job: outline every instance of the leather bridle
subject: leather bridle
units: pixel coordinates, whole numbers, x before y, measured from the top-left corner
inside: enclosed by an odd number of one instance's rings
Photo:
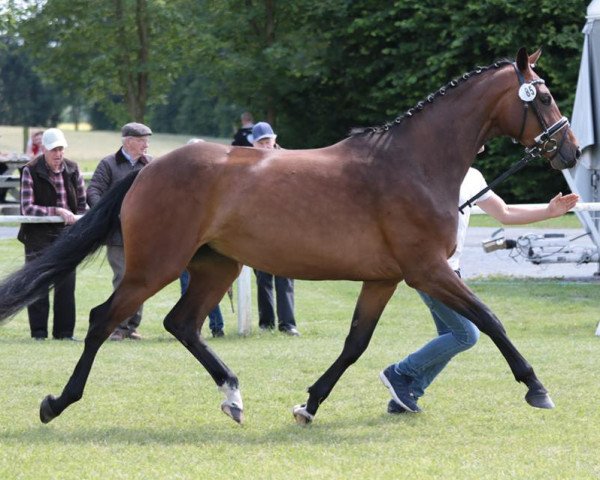
[[[567,118],[563,116],[556,122],[548,127],[546,122],[540,113],[536,104],[537,90],[536,85],[546,83],[543,79],[539,78],[526,83],[524,76],[514,63],[513,65],[520,85],[519,92],[519,97],[523,102],[523,118],[519,136],[514,142],[520,143],[526,125],[527,115],[530,105],[543,130],[539,135],[534,138],[534,145],[528,148],[538,148],[540,154],[554,154],[548,158],[551,160],[559,152],[564,142],[568,130],[569,122]],[[553,137],[562,130],[564,130],[559,142]]]
[[[525,129],[529,106],[531,106],[538,121],[541,126],[543,131],[534,138],[534,145],[525,148],[525,156],[518,162],[514,164],[505,172],[491,182],[483,189],[475,195],[459,206],[459,212],[463,215],[465,207],[472,207],[475,201],[492,188],[522,168],[532,159],[539,157],[543,154],[552,154],[547,160],[551,160],[559,153],[561,149],[568,131],[569,123],[568,119],[563,116],[556,122],[548,127],[536,104],[537,90],[536,85],[546,83],[542,78],[535,79],[530,82],[526,82],[523,75],[514,63],[513,64],[520,86],[518,94],[523,103],[523,118],[518,139],[513,139],[513,143],[520,143]],[[562,130],[564,130],[559,142],[553,137]],[[568,164],[560,154],[564,164]]]

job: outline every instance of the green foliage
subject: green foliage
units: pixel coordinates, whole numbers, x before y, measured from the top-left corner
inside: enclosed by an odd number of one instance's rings
[[[143,121],[148,106],[161,102],[162,96],[181,70],[181,63],[176,61],[182,39],[183,15],[179,1],[166,2],[159,0],[116,0],[112,2],[95,2],[92,9],[88,0],[49,0],[41,5],[21,24],[20,31],[31,54],[36,59],[39,70],[64,91],[84,97],[89,104],[98,103],[104,112],[118,124],[132,119]]]
[[[51,126],[57,123],[62,106],[60,102],[62,99],[56,90],[43,82],[33,69],[33,65],[28,56],[17,42],[9,37],[0,37],[0,124],[19,125],[46,125]]]

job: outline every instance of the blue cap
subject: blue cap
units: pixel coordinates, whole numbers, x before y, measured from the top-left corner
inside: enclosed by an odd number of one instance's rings
[[[257,142],[265,138],[276,138],[277,135],[274,132],[271,126],[266,122],[257,122],[252,128],[252,133],[248,136],[248,140],[252,143]]]

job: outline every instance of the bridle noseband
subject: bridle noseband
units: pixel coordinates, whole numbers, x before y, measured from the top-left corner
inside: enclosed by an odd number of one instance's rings
[[[540,78],[527,82],[521,72],[513,62],[513,65],[520,85],[519,92],[519,97],[523,102],[524,110],[522,123],[518,139],[513,139],[513,143],[520,143],[525,128],[528,110],[530,105],[543,130],[539,135],[534,138],[534,144],[531,148],[538,149],[540,153],[553,153],[550,160],[559,152],[561,148],[568,130],[564,127],[569,127],[569,122],[567,118],[563,117],[549,127],[547,125],[543,117],[538,110],[535,100],[537,96],[536,84],[545,84],[544,80]],[[559,142],[552,137],[565,128],[565,130]]]

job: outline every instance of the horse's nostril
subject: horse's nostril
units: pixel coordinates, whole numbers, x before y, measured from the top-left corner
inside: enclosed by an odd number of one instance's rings
[[[578,160],[581,156],[582,153],[580,148],[577,148],[575,154],[575,158]]]

